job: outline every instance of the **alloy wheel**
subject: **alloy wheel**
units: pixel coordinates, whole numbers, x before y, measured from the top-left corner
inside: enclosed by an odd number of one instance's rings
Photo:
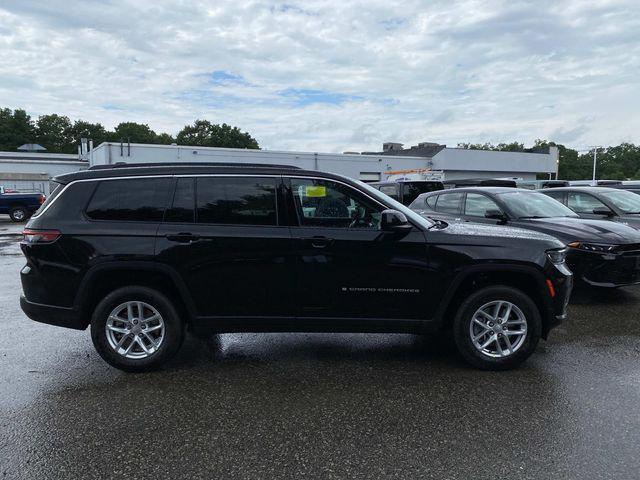
[[[105,326],[107,340],[112,349],[120,355],[130,359],[142,359],[153,355],[160,347],[165,337],[165,323],[158,310],[148,303],[137,301],[129,301],[119,305],[110,313]]]
[[[469,332],[472,343],[477,350],[483,355],[494,358],[503,358],[513,355],[523,344],[527,335],[527,320],[521,309],[511,302],[502,300],[497,300],[482,305],[472,316]]]

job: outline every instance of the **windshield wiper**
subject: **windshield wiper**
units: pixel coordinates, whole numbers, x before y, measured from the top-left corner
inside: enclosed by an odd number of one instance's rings
[[[534,219],[547,218],[551,218],[547,216],[537,216],[533,215],[535,216],[522,216],[518,218],[521,219]]]

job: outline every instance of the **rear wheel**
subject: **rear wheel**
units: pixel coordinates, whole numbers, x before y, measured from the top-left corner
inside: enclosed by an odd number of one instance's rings
[[[19,206],[11,208],[10,213],[9,212],[10,217],[13,222],[22,222],[28,219],[28,211],[23,207]]]
[[[184,338],[184,326],[172,302],[160,292],[146,287],[131,286],[121,288],[112,292],[99,303],[94,312],[91,323],[91,334],[94,345],[101,357],[111,365],[124,371],[139,372],[156,369],[172,357],[178,350]]]
[[[532,299],[520,290],[505,286],[486,287],[474,293],[462,303],[457,313],[453,327],[456,346],[466,361],[478,368],[492,370],[503,370],[513,368],[520,364],[533,353],[540,338],[542,324],[540,314]]]

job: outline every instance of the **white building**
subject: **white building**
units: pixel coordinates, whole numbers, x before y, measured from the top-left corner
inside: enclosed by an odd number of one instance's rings
[[[386,180],[391,172],[418,170],[443,171],[444,179],[477,178],[518,178],[524,180],[535,180],[538,173],[555,174],[557,169],[558,149],[552,146],[549,153],[502,152],[461,149],[429,144],[430,148],[416,148],[417,155],[410,155],[413,149],[404,150],[398,149],[376,152],[333,154],[329,153],[195,147],[172,145],[128,144],[104,142],[89,153],[89,165],[103,165],[119,163],[212,162],[227,162],[294,165],[307,169],[331,172],[366,181]]]
[[[18,152],[0,152],[0,186],[21,191],[33,191],[49,195],[49,180],[53,177],[61,174],[85,169],[89,166],[87,161],[80,160],[78,154],[65,154]]]

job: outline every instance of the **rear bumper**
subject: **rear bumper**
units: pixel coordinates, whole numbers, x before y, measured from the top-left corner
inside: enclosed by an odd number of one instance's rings
[[[22,295],[20,298],[20,305],[24,313],[31,319],[38,322],[69,328],[81,330],[85,330],[88,324],[78,313],[75,309],[41,304],[30,302]]]

